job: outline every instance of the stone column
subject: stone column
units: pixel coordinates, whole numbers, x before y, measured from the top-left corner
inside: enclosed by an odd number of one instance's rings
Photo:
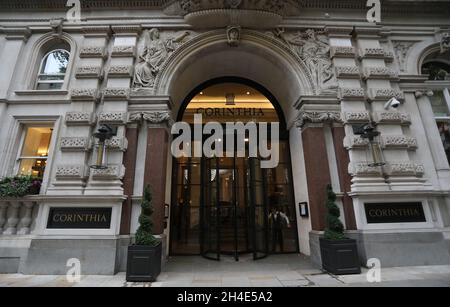
[[[321,231],[325,229],[326,223],[326,186],[331,183],[330,171],[328,161],[324,131],[322,124],[308,124],[303,127],[302,138],[304,152],[305,166],[307,181],[309,200],[309,205],[312,230]]]
[[[163,234],[164,230],[164,213],[166,189],[167,161],[169,145],[169,133],[168,126],[170,126],[171,118],[170,112],[166,111],[161,112],[157,111],[151,111],[147,112],[143,112],[143,119],[148,122],[148,132],[144,182],[144,187],[150,185],[153,193],[154,215],[154,234]]]
[[[348,151],[344,148],[344,144],[345,132],[344,128],[339,126],[335,126],[331,128],[333,139],[334,147],[336,155],[336,161],[339,177],[341,192],[343,192],[342,201],[343,206],[346,225],[346,230],[356,230],[356,225],[355,216],[352,198],[347,194],[351,192],[351,180],[352,178],[348,171],[348,166],[350,162]]]
[[[127,126],[126,131],[126,138],[128,141],[128,146],[127,150],[124,154],[124,158],[125,174],[123,180],[123,184],[124,194],[128,198],[123,202],[122,209],[120,235],[129,235],[130,233],[131,220],[132,208],[132,198],[134,190],[135,175],[137,154],[138,140],[139,132],[139,128],[137,123],[132,123]]]

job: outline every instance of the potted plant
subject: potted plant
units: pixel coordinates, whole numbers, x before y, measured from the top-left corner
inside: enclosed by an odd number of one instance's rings
[[[336,204],[336,195],[333,191],[331,185],[327,185],[327,226],[325,230],[324,237],[320,239],[320,246],[323,269],[335,275],[354,274],[360,274],[361,272],[356,240],[346,238],[344,234],[344,227],[339,218],[340,216],[340,212],[339,208]]]
[[[5,178],[0,181],[0,198],[20,198],[29,195],[34,195],[39,194],[42,182],[42,179],[29,176],[17,176],[13,177],[9,177]]]
[[[130,282],[152,282],[156,280],[161,271],[161,265],[162,245],[160,241],[154,237],[152,231],[153,225],[151,217],[153,213],[152,202],[152,195],[150,187],[148,185],[145,189],[141,205],[142,210],[139,219],[139,223],[140,225],[136,233],[135,244],[128,247],[127,269],[126,276],[126,280]]]

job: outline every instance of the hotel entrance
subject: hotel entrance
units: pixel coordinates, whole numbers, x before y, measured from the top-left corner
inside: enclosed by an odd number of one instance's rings
[[[250,141],[255,135],[233,133],[215,141],[227,148],[227,143],[234,139],[234,144],[245,143],[245,155],[227,151],[216,157],[183,157],[174,159],[170,238],[170,255],[199,255],[212,260],[220,260],[225,257],[230,257],[237,261],[242,257],[252,256],[255,260],[264,258],[273,253],[298,253],[298,237],[295,205],[294,201],[289,146],[284,120],[279,116],[280,112],[270,98],[270,95],[256,85],[246,82],[216,82],[212,84],[207,84],[198,89],[188,98],[179,120],[193,125],[195,115],[202,114],[204,124],[216,121],[224,126],[229,122],[254,123],[260,133],[262,123],[267,123],[269,136],[268,147],[279,145],[279,164],[273,168],[262,168],[263,159],[260,155],[250,157]],[[280,123],[280,136],[273,143],[270,134],[272,123]],[[202,146],[211,135],[203,135]],[[190,147],[195,147],[194,140]]]

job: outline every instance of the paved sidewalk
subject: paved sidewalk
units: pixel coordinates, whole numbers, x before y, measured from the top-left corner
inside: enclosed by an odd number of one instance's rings
[[[136,287],[343,287],[380,286],[427,286],[431,287],[438,286],[450,287],[450,266],[434,266],[390,268],[381,269],[382,283],[368,283],[366,277],[367,270],[363,269],[362,275],[331,276],[313,267],[307,257],[299,255],[277,255],[258,261],[254,261],[249,258],[236,262],[229,258],[225,258],[220,262],[209,261],[198,257],[179,257],[171,258],[156,282],[152,283],[126,283],[124,273],[120,273],[114,276],[82,276],[80,284],[72,284],[67,282],[65,276],[27,276],[19,274],[0,275],[0,287]]]

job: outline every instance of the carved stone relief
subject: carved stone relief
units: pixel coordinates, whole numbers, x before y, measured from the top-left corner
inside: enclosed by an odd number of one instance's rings
[[[301,128],[302,127],[307,123],[315,123],[338,122],[342,122],[341,115],[341,113],[336,111],[302,111],[297,118],[296,122],[296,126]]]
[[[60,145],[61,151],[86,151],[90,149],[90,143],[89,138],[85,137],[62,137]]]
[[[158,29],[154,28],[153,29],[144,31],[144,44],[139,54],[139,58],[135,67],[134,73],[133,88],[154,88],[156,78],[160,71],[162,66],[171,54],[184,43],[191,34],[190,32],[186,31],[180,34],[171,34],[163,36]]]
[[[275,32],[275,36],[277,37],[293,51],[294,51],[305,65],[309,72],[316,88],[316,94],[336,94],[338,86],[330,55],[330,45],[324,31],[316,31],[312,29],[309,29],[303,32],[287,32],[283,29],[277,29]]]
[[[93,118],[92,113],[82,112],[67,112],[65,117],[65,121],[67,126],[80,125],[90,125],[94,122]]]
[[[407,70],[407,58],[409,51],[411,48],[415,43],[416,42],[406,41],[392,41],[393,45],[396,59],[398,63],[401,72],[406,72]]]

